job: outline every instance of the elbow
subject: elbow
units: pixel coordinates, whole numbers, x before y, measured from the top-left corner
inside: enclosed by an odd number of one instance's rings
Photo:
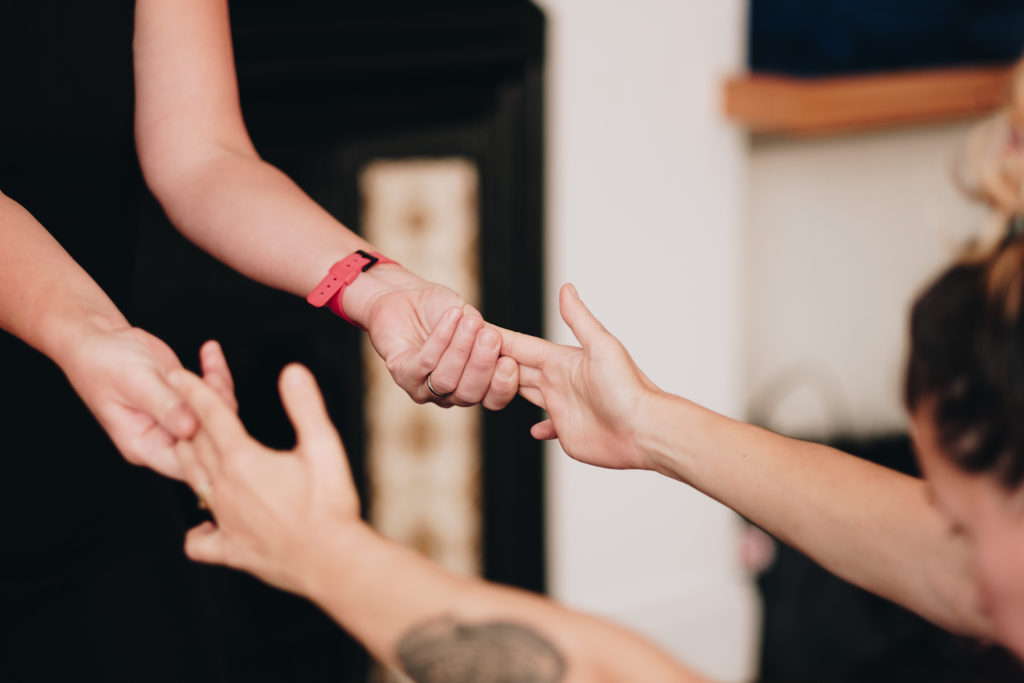
[[[139,156],[140,166],[145,184],[149,190],[157,199],[162,205],[166,205],[168,199],[171,193],[170,189],[172,186],[170,173],[155,162],[147,162],[140,150]]]
[[[175,191],[193,170],[195,163],[184,150],[175,150],[172,145],[150,135],[145,135],[142,131],[136,130],[136,146],[140,168],[147,187],[165,209],[173,202]]]
[[[188,188],[194,184],[194,179],[205,173],[211,165],[228,156],[234,157],[259,158],[247,136],[229,143],[198,136],[192,137],[174,134],[169,130],[155,130],[137,125],[135,133],[138,157],[143,177],[148,188],[166,210],[178,202],[183,196],[188,194]]]

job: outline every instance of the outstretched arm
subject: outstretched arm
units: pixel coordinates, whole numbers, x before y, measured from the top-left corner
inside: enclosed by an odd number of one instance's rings
[[[124,456],[132,463],[148,466],[168,476],[180,478],[180,467],[170,448],[176,438],[190,435],[196,426],[195,416],[166,381],[166,373],[182,366],[173,352],[162,341],[142,330],[131,326],[107,295],[28,211],[12,199],[0,193],[0,327],[28,343],[57,364]],[[217,387],[227,386],[217,367],[205,364],[208,354],[204,353],[204,375]]]
[[[558,438],[564,450],[575,459],[601,467],[651,469],[690,485],[733,509],[841,577],[904,606],[951,631],[990,638],[991,625],[978,609],[964,541],[950,534],[947,524],[927,499],[923,482],[824,446],[787,438],[715,413],[685,399],[661,391],[638,369],[625,349],[587,309],[571,284],[560,290],[560,313],[583,347],[561,346],[517,333],[503,332],[503,352],[520,361],[521,394],[547,411],[550,418],[532,428],[536,438]]]
[[[369,250],[373,247],[333,218],[278,169],[258,158],[242,119],[233,60],[226,0],[140,0],[136,5],[135,52],[136,94],[136,134],[140,160],[148,184],[177,228],[192,241],[228,265],[259,282],[302,296],[308,295],[336,262],[358,249]],[[343,307],[348,316],[368,329],[372,343],[398,383],[418,402],[433,401],[445,406],[481,403],[493,410],[504,406],[516,394],[517,366],[509,359],[499,360],[500,338],[485,324],[480,313],[455,292],[415,276],[396,264],[378,265],[358,277],[344,292]],[[441,399],[428,390],[427,377],[437,393],[452,395]]]
[[[330,422],[315,382],[307,369],[293,364],[283,371],[280,382],[281,399],[297,433],[297,445],[289,452],[270,451],[251,438],[228,405],[197,378],[181,370],[171,378],[199,416],[201,424],[195,438],[176,447],[189,483],[208,503],[216,520],[193,529],[186,539],[186,554],[198,561],[224,564],[250,572],[278,587],[302,594],[318,604],[383,662],[401,668],[419,683],[482,683],[513,680],[553,683],[557,681],[702,681],[645,640],[612,624],[565,609],[536,595],[449,574],[416,553],[376,534],[359,516],[359,504],[341,442]]]

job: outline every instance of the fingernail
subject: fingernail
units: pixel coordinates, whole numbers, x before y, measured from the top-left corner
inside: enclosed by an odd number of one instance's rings
[[[569,282],[568,287],[570,293],[575,299],[580,300],[579,294],[575,286]]]
[[[284,369],[284,382],[289,385],[294,386],[300,385],[303,379],[303,374],[301,367],[298,363],[291,363]]]
[[[500,338],[497,333],[491,330],[484,329],[480,334],[480,341],[485,350],[492,351],[497,349],[500,344]]]

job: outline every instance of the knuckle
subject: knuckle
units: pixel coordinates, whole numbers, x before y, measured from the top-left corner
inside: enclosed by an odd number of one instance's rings
[[[474,345],[474,338],[471,336],[457,336],[451,343],[450,350],[460,355],[467,355],[472,352]]]
[[[450,398],[455,405],[462,407],[468,407],[480,403],[484,395],[484,391],[460,390]]]
[[[456,390],[457,380],[443,375],[438,375],[435,371],[430,378],[430,382],[433,387],[438,393],[446,394]]]
[[[474,371],[482,373],[492,373],[496,368],[496,355],[488,353],[474,353],[470,358],[467,364],[467,368]]]
[[[402,370],[402,361],[397,357],[393,357],[385,359],[385,366],[391,375],[397,379]]]
[[[421,377],[431,372],[436,366],[439,359],[439,354],[432,354],[430,355],[421,355],[417,360],[416,367]]]
[[[479,328],[479,324],[467,324],[461,326],[452,341],[452,346],[462,350],[470,350],[474,346]]]

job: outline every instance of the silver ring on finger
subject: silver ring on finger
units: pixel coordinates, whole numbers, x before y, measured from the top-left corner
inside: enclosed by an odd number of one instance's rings
[[[431,382],[431,374],[428,374],[426,380],[426,384],[429,391],[436,397],[442,399],[446,398],[452,394],[453,392],[442,393],[438,391],[434,387]]]

